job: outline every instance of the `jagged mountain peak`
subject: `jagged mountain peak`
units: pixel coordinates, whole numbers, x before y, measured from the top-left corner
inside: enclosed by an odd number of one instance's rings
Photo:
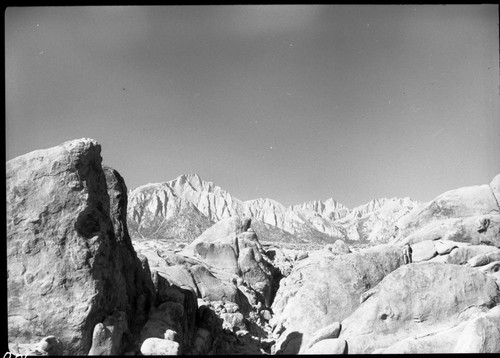
[[[356,207],[351,210],[353,212],[359,212],[363,213],[372,211],[377,209],[389,203],[394,202],[398,202],[400,203],[411,199],[407,198],[403,198],[393,197],[391,198],[376,198],[369,201],[368,203],[360,205]]]
[[[390,221],[405,206],[411,206],[412,202],[409,198],[385,198],[375,199],[366,204],[357,207],[351,210],[331,197],[323,201],[315,200],[291,206],[285,206],[272,198],[260,198],[244,201],[234,198],[226,191],[212,182],[202,180],[199,174],[194,173],[181,175],[173,180],[156,184],[150,184],[134,189],[130,196],[130,202],[135,208],[129,207],[129,217],[136,222],[137,226],[141,225],[141,216],[147,214],[152,225],[155,220],[163,225],[164,221],[178,216],[183,209],[182,202],[187,202],[189,208],[186,212],[193,217],[201,215],[205,218],[202,226],[210,222],[217,222],[225,218],[236,216],[248,217],[293,235],[303,238],[307,237],[312,240],[320,238],[341,238],[347,240],[359,240],[365,238],[364,227],[354,228],[354,223],[361,219],[373,216],[377,218],[385,218]],[[196,208],[197,212],[192,209]]]
[[[144,192],[142,193],[157,191],[166,189],[171,191],[171,188],[169,187],[167,183],[163,182],[161,183],[148,183],[128,190],[128,195],[135,192]]]
[[[337,201],[331,197],[324,201],[314,200],[295,205],[290,208],[293,210],[298,210],[311,213],[314,215],[318,215],[330,220],[336,220],[341,218],[347,215],[350,211],[348,207]]]
[[[335,198],[331,197],[323,201],[319,200],[315,200],[309,201],[299,204],[293,205],[292,208],[296,208],[311,209],[320,212],[330,209],[337,209],[346,210],[350,211],[348,207],[334,199]]]
[[[244,203],[250,205],[259,204],[268,206],[272,206],[281,208],[285,208],[285,206],[279,202],[273,199],[269,198],[255,198],[257,199],[253,199],[245,201],[244,202]]]
[[[342,206],[347,208],[346,206],[336,200],[332,197],[329,198],[324,201],[325,204],[330,203],[333,205]]]
[[[212,182],[203,181],[200,176],[196,173],[191,173],[193,174],[184,174],[179,176],[175,179],[167,182],[168,183],[172,186],[183,186],[187,184],[191,186],[193,189],[198,190],[203,190],[205,186],[206,187],[214,186]]]

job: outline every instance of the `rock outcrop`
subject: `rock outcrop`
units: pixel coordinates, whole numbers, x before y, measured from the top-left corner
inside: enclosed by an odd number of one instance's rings
[[[147,348],[153,341],[146,342],[147,338],[164,339],[163,335],[166,330],[172,330],[182,337],[191,337],[185,342],[180,342],[178,352],[192,354],[205,354],[218,352],[222,354],[243,353],[261,353],[258,342],[268,336],[263,330],[264,324],[272,318],[268,309],[272,300],[274,284],[273,268],[252,228],[250,219],[241,219],[237,216],[223,219],[208,229],[190,244],[174,253],[161,248],[161,243],[139,241],[134,243],[138,253],[148,258],[157,288],[157,295],[161,301],[171,301],[173,296],[169,291],[175,286],[189,290],[198,301],[198,305],[194,304],[196,315],[194,330],[180,329],[174,325],[174,320],[165,320],[166,314],[161,312],[152,312],[142,332],[141,341],[145,344],[144,351],[152,351]],[[189,305],[185,302],[184,307],[193,307],[192,301]],[[177,320],[185,321],[181,314]],[[243,348],[237,344],[245,344]]]
[[[466,264],[469,260],[478,255],[487,254],[497,250],[496,246],[484,245],[472,245],[468,246],[463,246],[456,249],[450,252],[447,258],[446,262],[450,264],[454,264],[461,265]]]
[[[345,354],[347,350],[347,344],[345,340],[336,338],[330,338],[332,339],[327,339],[320,341],[307,350],[304,354],[335,354],[333,355]]]
[[[388,275],[375,287],[369,292],[369,296],[356,311],[342,321],[342,329],[339,337],[347,341],[349,354],[358,354],[380,352],[401,352],[436,353],[451,352],[450,347],[454,347],[459,336],[456,331],[456,326],[489,310],[500,302],[500,293],[494,280],[474,269],[463,266],[434,263],[421,263],[402,266]],[[427,345],[425,350],[413,342],[423,339],[422,346]],[[436,336],[431,343],[430,336]]]
[[[443,239],[459,242],[466,242],[476,245],[485,244],[500,247],[500,208],[498,202],[498,184],[500,175],[497,175],[490,184],[471,186],[448,191],[440,195],[430,202],[419,206],[403,217],[397,222],[398,232],[393,242],[398,243],[416,243],[421,241]]]
[[[63,354],[87,354],[98,337],[106,337],[106,328],[114,338],[98,350],[110,353],[119,352],[133,342],[133,335],[142,323],[141,319],[154,298],[150,282],[132,246],[125,221],[127,189],[120,175],[111,169],[103,169],[101,164],[100,145],[91,139],[81,139],[68,142],[53,148],[31,152],[8,161],[6,167],[8,296],[9,318],[9,340],[12,346],[36,342],[47,336],[53,336],[61,342]],[[102,329],[95,326],[100,324],[104,325]],[[113,318],[120,316],[120,322]]]
[[[282,280],[272,307],[275,317],[271,325],[277,340],[275,348],[275,353],[286,354],[295,354],[304,351],[309,348],[310,342],[320,329],[342,320],[352,313],[360,305],[360,299],[365,292],[373,287],[387,275],[402,264],[402,260],[399,247],[382,245],[377,247],[350,254],[336,255],[326,250],[322,250],[295,264],[290,275]]]

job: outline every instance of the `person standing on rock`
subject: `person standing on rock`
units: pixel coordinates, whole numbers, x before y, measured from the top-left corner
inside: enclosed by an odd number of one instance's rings
[[[408,243],[404,245],[402,250],[403,258],[405,264],[412,263],[412,249],[409,243]]]

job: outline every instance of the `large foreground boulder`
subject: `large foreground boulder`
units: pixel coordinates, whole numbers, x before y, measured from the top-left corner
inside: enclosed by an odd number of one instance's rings
[[[386,348],[377,349],[372,353],[397,354],[421,354],[452,353],[500,353],[500,306],[496,306],[490,310],[485,312],[477,312],[475,317],[447,328],[441,328],[401,340]]]
[[[381,281],[384,277],[402,264],[400,248],[388,245],[382,245],[373,248],[351,254],[335,255],[326,250],[321,250],[296,264],[290,275],[282,280],[272,307],[276,317],[273,322],[274,332],[278,337],[275,349],[276,353],[293,354],[306,351],[317,332],[347,317],[359,306],[362,295]]]
[[[100,145],[92,139],[81,139],[68,142],[53,148],[35,151],[8,161],[6,166],[8,301],[8,322],[9,340],[13,346],[20,344],[35,343],[44,337],[53,336],[60,340],[64,354],[85,355],[90,351],[95,325],[100,324],[110,327],[111,316],[121,316],[123,322],[113,326],[124,336],[111,340],[125,346],[130,339],[129,334],[137,331],[143,322],[138,322],[137,318],[145,319],[144,312],[148,310],[154,294],[151,290],[151,280],[145,272],[131,244],[124,218],[126,214],[126,188],[123,180],[116,171],[109,169],[103,170]],[[121,353],[123,348],[110,345],[105,350],[114,353]],[[108,333],[98,328],[95,335],[104,337]]]
[[[307,350],[305,354],[344,354],[347,348],[347,344],[345,340],[336,338],[331,338],[320,341]]]
[[[465,264],[472,258],[478,255],[487,254],[495,251],[498,249],[494,246],[484,245],[473,245],[469,246],[460,247],[452,251],[448,256],[446,262],[450,264],[454,264],[461,265]]]
[[[414,244],[421,241],[443,239],[459,242],[466,242],[476,245],[484,244],[500,247],[500,210],[498,196],[498,185],[500,178],[500,173],[488,184],[464,187],[448,191],[438,196],[428,203],[417,207],[399,220],[396,224],[398,232],[393,242],[397,242]]]
[[[406,265],[401,267],[385,277],[370,293],[370,297],[351,315],[342,321],[342,329],[339,337],[347,341],[349,354],[361,354],[379,352],[398,343],[399,348],[394,347],[387,352],[394,352],[407,349],[415,350],[419,353],[441,353],[449,351],[456,344],[457,332],[446,331],[492,307],[500,302],[500,293],[495,280],[472,268],[456,265],[426,262]],[[428,347],[423,351],[418,351],[420,344],[413,341],[425,338],[421,345]],[[412,342],[400,343],[407,338]],[[436,339],[428,338],[439,333]]]
[[[500,353],[500,306],[497,306],[489,312],[467,322],[461,334],[457,339],[454,348],[454,353]]]

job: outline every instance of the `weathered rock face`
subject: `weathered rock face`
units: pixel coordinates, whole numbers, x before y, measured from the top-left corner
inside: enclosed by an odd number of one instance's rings
[[[394,354],[423,354],[427,353],[431,354],[442,353],[496,353],[500,352],[500,331],[499,327],[500,313],[500,306],[497,306],[486,312],[476,312],[474,317],[449,327],[442,328],[400,340],[388,347],[376,349],[373,353]]]
[[[180,254],[200,260],[209,267],[215,268],[229,274],[228,278],[230,281],[240,278],[252,289],[256,291],[265,305],[270,305],[272,293],[273,277],[268,262],[263,258],[264,252],[256,234],[250,226],[251,220],[242,220],[237,215],[220,221],[207,230],[188,246],[183,249]],[[216,283],[215,278],[209,280],[212,284],[201,283],[198,287],[204,287],[208,293]],[[219,278],[223,277],[214,271]],[[210,300],[218,300],[215,296]],[[234,289],[234,285],[230,284],[231,289]],[[208,272],[203,276],[207,278]],[[201,266],[198,271],[202,270]]]
[[[327,339],[320,341],[307,350],[305,354],[345,354],[347,349],[347,345],[346,340],[334,338],[330,338],[332,339]]]
[[[427,261],[431,259],[437,255],[437,250],[433,242],[434,241],[422,241],[412,245],[413,254],[412,255],[412,261],[415,262]]]
[[[500,203],[500,174],[499,174],[495,176],[489,185],[494,195],[497,202],[498,203]]]
[[[244,224],[240,217],[236,216],[223,219],[205,231],[198,237],[188,246],[192,247],[196,247],[199,243],[212,243],[217,242],[222,244],[226,244],[230,245],[234,247],[235,252],[237,252],[236,243],[236,236],[244,231],[243,228]]]
[[[377,284],[386,275],[394,270],[402,264],[400,248],[386,245],[376,247],[355,253],[340,255],[334,255],[325,250],[321,250],[305,259],[296,263],[290,275],[282,280],[272,307],[275,317],[273,324],[275,334],[279,336],[276,345],[276,353],[293,354],[308,348],[310,341],[319,330],[345,318],[359,306],[361,295]]]
[[[123,276],[123,283],[126,294],[127,294],[128,304],[132,309],[123,320],[129,324],[130,333],[134,336],[138,334],[141,327],[145,323],[150,306],[154,304],[156,300],[156,291],[152,281],[149,266],[138,257],[133,245],[128,231],[127,220],[127,206],[128,202],[127,189],[125,182],[121,175],[115,170],[105,166],[103,169],[106,180],[107,190],[110,200],[110,209],[109,213],[113,226],[115,237],[117,244],[110,256],[116,256],[118,271],[114,275],[114,281],[110,282],[115,285],[122,283],[118,280]]]
[[[451,329],[460,323],[500,303],[500,293],[497,285],[493,279],[474,269],[462,266],[428,262],[430,263],[409,264],[401,267],[385,277],[375,288],[368,292],[369,296],[354,313],[342,321],[342,329],[339,337],[347,340],[349,354],[371,353],[398,344],[400,348],[394,347],[388,352],[397,352],[408,349],[419,349],[419,345],[402,346],[401,341],[411,337],[415,339],[429,337],[447,329]],[[456,332],[441,335],[439,339],[425,341],[434,353],[445,352],[457,342],[449,342],[452,338],[457,336]],[[418,353],[429,351],[424,349]]]
[[[427,204],[416,207],[413,211],[401,218],[396,224],[399,229],[394,242],[409,243],[415,243],[428,240],[444,239],[459,242],[468,242],[475,245],[484,244],[500,247],[500,209],[498,199],[497,187],[500,180],[498,174],[490,184],[471,186],[448,191],[440,195]]]
[[[120,176],[111,169],[103,170],[101,164],[100,145],[91,139],[69,141],[53,148],[35,151],[8,161],[6,167],[8,295],[9,319],[9,339],[13,344],[38,342],[42,337],[53,335],[62,342],[64,354],[87,354],[91,347],[94,327],[116,312],[122,312],[125,316],[124,336],[126,341],[128,332],[133,332],[139,323],[134,317],[141,316],[139,311],[147,310],[153,294],[148,288],[148,278],[144,273],[130,241],[124,217],[126,210],[126,189]],[[138,304],[139,295],[141,299],[142,308]]]
[[[497,306],[485,314],[480,315],[478,317],[467,322],[461,334],[457,339],[453,351],[456,353],[500,353],[500,306]]]
[[[219,300],[240,303],[238,296],[238,291],[236,287],[229,282],[224,282],[216,277],[203,265],[193,265],[190,269],[200,293],[200,298],[204,298],[210,301],[217,301]]]
[[[497,250],[497,248],[493,246],[485,245],[473,245],[467,246],[460,247],[450,252],[450,253],[447,257],[447,263],[452,264],[460,265],[467,264],[468,260],[478,255],[485,254],[492,252]]]
[[[477,312],[474,317],[466,321],[456,324],[452,326],[438,329],[400,340],[388,347],[376,349],[373,353],[394,354],[423,354],[427,353],[431,354],[442,353],[496,353],[500,352],[500,332],[499,328],[500,316],[499,306],[497,306],[486,312]]]
[[[107,317],[103,323],[98,323],[94,328],[92,339],[92,346],[88,354],[89,355],[118,355],[122,347],[122,341],[124,334],[128,334],[128,326],[124,312],[116,312],[112,315]]]

